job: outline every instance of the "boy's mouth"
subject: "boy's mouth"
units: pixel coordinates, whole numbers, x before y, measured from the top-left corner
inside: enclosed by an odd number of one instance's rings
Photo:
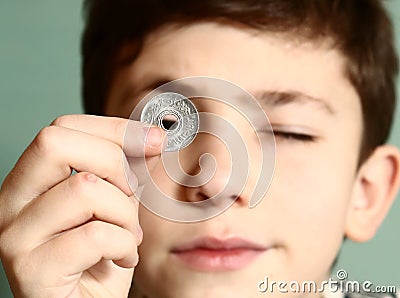
[[[188,267],[195,270],[212,272],[221,271],[229,271],[242,269],[252,262],[256,258],[263,253],[269,248],[242,238],[236,238],[221,239],[210,237],[205,237],[203,238],[198,238],[172,249],[171,253],[181,262]]]

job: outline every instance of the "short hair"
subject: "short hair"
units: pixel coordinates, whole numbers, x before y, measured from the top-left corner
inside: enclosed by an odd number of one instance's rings
[[[365,160],[376,147],[385,143],[389,136],[396,103],[396,80],[398,72],[398,59],[394,43],[393,26],[381,0],[206,0],[198,1],[176,0],[85,0],[84,7],[86,24],[82,40],[82,72],[83,80],[82,89],[85,112],[92,114],[104,115],[104,107],[114,73],[118,66],[117,56],[123,45],[136,43],[136,52],[132,54],[133,59],[139,55],[144,36],[168,23],[186,24],[204,21],[225,21],[238,23],[262,31],[293,34],[310,41],[329,39],[333,41],[333,46],[346,58],[345,74],[357,92],[361,101],[363,121],[363,130],[360,157],[360,163]]]

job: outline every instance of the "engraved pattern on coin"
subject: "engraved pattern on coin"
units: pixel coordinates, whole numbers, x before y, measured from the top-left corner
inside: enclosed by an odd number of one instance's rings
[[[172,92],[166,92],[155,96],[147,102],[142,111],[140,121],[144,122],[148,124],[157,126],[164,129],[167,135],[167,144],[164,151],[177,151],[182,149],[189,145],[194,139],[198,132],[199,126],[199,118],[197,110],[192,102],[184,96],[180,94]],[[165,127],[163,121],[168,120],[172,121],[172,119],[177,120],[169,127]]]

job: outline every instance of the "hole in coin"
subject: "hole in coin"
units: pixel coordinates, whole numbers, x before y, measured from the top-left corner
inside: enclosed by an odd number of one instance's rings
[[[164,116],[163,117],[161,121],[162,128],[167,131],[173,131],[171,130],[177,129],[176,128],[178,124],[178,119],[175,115],[169,114],[168,114]]]

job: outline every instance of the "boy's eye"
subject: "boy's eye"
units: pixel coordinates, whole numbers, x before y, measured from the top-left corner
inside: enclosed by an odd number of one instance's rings
[[[314,136],[309,134],[297,132],[274,129],[273,128],[273,133],[277,141],[281,140],[284,141],[288,141],[307,142],[312,142],[316,141],[317,138]],[[262,130],[261,133],[263,133],[272,134],[272,130]]]
[[[293,141],[311,142],[315,141],[315,137],[311,135],[300,133],[289,132],[281,131],[277,131],[275,130],[274,132],[275,138]]]

